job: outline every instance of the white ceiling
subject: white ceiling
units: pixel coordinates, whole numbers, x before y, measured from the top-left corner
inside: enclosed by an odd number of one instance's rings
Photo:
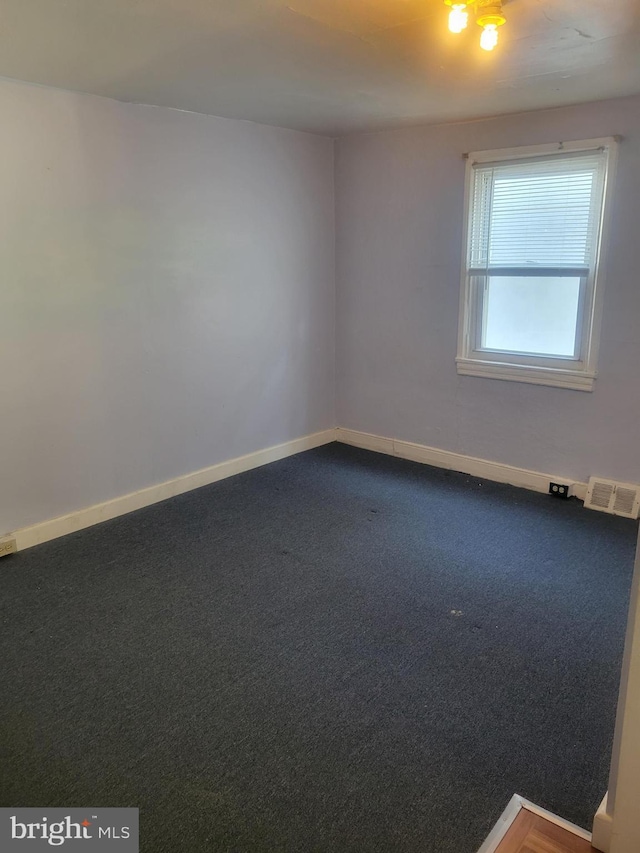
[[[447,10],[441,0],[0,0],[0,76],[102,95],[126,101],[154,104],[330,134],[408,124],[464,119],[640,93],[640,0],[512,0],[504,7],[508,23],[501,29],[499,47],[491,54],[478,48],[479,28],[473,21],[460,37],[447,31]]]

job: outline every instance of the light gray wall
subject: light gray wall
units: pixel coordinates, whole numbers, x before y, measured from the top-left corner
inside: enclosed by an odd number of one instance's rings
[[[234,457],[334,426],[334,327],[335,323],[333,141],[325,138],[243,122],[141,106],[9,82],[0,82],[0,317],[0,533],[97,503]]]
[[[359,135],[338,140],[336,171],[337,205],[337,416],[339,426],[418,443],[583,481],[592,474],[640,483],[638,442],[640,407],[640,96],[570,108],[479,121]],[[614,135],[624,135],[619,152],[610,249],[602,277],[605,293],[598,380],[592,393],[457,375],[455,366],[460,278],[464,180],[463,152]]]

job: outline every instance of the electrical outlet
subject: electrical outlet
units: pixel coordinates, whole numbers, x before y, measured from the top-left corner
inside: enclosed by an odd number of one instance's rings
[[[4,538],[0,538],[0,558],[17,552],[17,546],[15,538],[6,537]]]
[[[559,498],[567,499],[569,496],[569,485],[565,484],[560,484],[551,482],[549,486],[549,494]]]

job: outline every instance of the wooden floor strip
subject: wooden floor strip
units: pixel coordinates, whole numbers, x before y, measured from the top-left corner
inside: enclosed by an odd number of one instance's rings
[[[496,853],[597,853],[588,841],[580,837],[569,830],[556,824],[544,817],[534,813],[523,807],[520,811],[496,849]]]

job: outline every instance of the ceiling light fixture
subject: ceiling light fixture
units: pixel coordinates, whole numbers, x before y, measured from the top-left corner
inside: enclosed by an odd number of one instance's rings
[[[449,15],[448,24],[450,32],[458,34],[467,27],[468,19],[467,2],[459,0],[445,0],[446,5],[452,6]]]
[[[498,41],[498,28],[505,24],[506,20],[502,12],[502,6],[500,0],[495,1],[491,0],[479,0],[478,4],[476,22],[484,29],[481,35],[480,44],[481,48],[488,51],[493,50]]]
[[[493,50],[498,42],[498,28],[505,24],[506,20],[503,14],[501,0],[444,0],[445,4],[451,7],[448,24],[450,31],[457,34],[466,28],[468,21],[468,6],[475,7],[476,22],[482,29],[480,44],[481,48],[487,51]]]

